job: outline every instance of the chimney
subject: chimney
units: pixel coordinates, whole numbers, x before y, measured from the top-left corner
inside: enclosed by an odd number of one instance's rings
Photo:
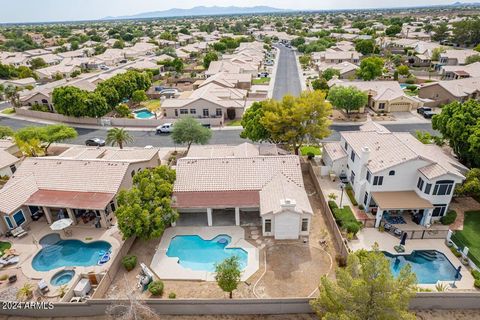
[[[368,163],[370,156],[371,151],[370,151],[369,147],[365,146],[361,148],[361,158],[363,163]]]
[[[282,209],[291,209],[293,210],[296,206],[296,201],[293,199],[285,198],[280,201],[280,206],[281,204]]]

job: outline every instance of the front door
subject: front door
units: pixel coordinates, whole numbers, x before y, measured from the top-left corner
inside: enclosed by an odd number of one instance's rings
[[[13,222],[12,221],[10,217],[8,216],[4,216],[4,218],[6,222],[7,226],[10,230],[14,228]]]

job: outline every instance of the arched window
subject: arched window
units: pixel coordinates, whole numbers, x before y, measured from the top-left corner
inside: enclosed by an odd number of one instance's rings
[[[395,171],[394,170],[390,170],[392,171],[389,171],[389,176],[394,176],[395,175]]]

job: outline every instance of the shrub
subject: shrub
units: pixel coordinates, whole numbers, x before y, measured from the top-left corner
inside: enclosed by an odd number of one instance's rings
[[[476,270],[472,270],[471,273],[474,278],[480,280],[480,271]]]
[[[128,272],[134,269],[137,263],[137,257],[133,255],[126,255],[122,260],[122,264]]]
[[[364,210],[365,209],[363,205],[364,204],[361,204],[357,207],[361,210]]]
[[[115,109],[115,110],[121,118],[125,117],[129,117],[127,116],[131,115],[131,111],[129,107],[125,104],[119,104]]]
[[[475,287],[480,289],[480,279],[475,279],[474,284]]]
[[[457,214],[455,210],[449,210],[445,216],[441,217],[440,222],[444,225],[449,225],[456,221],[456,217],[457,219]]]
[[[314,158],[315,156],[316,155],[312,152],[308,152],[307,155],[308,159],[310,160]]]
[[[335,201],[331,200],[332,201],[328,201],[328,204],[330,208],[332,211],[339,208],[338,207],[338,206]]]
[[[455,247],[451,247],[450,249],[452,252],[456,257],[460,257],[462,255]]]
[[[409,85],[405,88],[407,89],[411,91],[412,91],[412,92],[417,90],[417,86],[413,85]]]
[[[356,221],[349,221],[345,226],[345,228],[350,235],[350,233],[353,234],[355,236],[361,228],[359,223]]]
[[[169,299],[175,299],[176,298],[176,294],[174,292],[170,292],[168,296]]]
[[[415,84],[415,79],[414,77],[410,77],[406,79],[405,83],[408,84]]]
[[[347,194],[352,204],[352,205],[357,206],[358,204],[358,203],[355,198],[353,190],[350,184],[348,184],[345,188]]]
[[[149,284],[148,289],[151,294],[155,296],[161,296],[163,293],[164,285],[162,281],[154,281]]]
[[[48,107],[48,106],[41,104],[43,105],[41,105],[37,103],[33,104],[30,108],[30,110],[35,111],[46,112],[50,112],[49,108]]]
[[[4,274],[0,276],[0,281],[4,281],[8,279],[8,275],[6,274]]]

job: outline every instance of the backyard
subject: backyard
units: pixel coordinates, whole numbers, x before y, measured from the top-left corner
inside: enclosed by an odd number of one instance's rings
[[[462,247],[466,246],[469,248],[469,252],[468,256],[473,260],[475,264],[480,265],[480,211],[466,211],[465,214],[463,230],[456,231],[452,239],[458,246]]]
[[[253,79],[252,82],[253,85],[265,85],[269,84],[270,80],[270,78],[268,77],[263,77],[261,78]]]

